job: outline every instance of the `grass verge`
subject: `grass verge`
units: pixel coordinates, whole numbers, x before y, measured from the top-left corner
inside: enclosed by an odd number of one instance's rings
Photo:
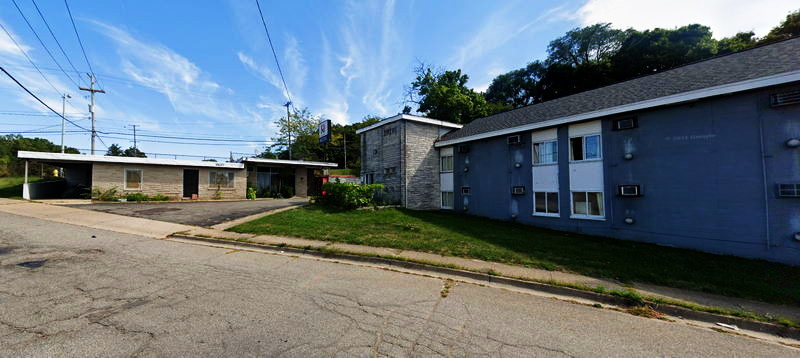
[[[800,268],[771,262],[711,254],[690,250],[673,248],[638,242],[620,240],[562,232],[484,218],[444,212],[415,211],[398,208],[380,210],[336,211],[312,205],[267,216],[229,229],[233,232],[292,236],[312,239],[426,252],[554,270],[573,272],[589,276],[615,279],[622,282],[639,282],[757,300],[772,303],[800,306]]]

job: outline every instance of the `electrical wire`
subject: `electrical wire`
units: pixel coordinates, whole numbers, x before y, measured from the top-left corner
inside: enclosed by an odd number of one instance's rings
[[[75,72],[79,80],[82,78],[80,73],[75,66],[68,55],[66,53],[64,49],[55,35],[51,27],[44,16],[37,4],[35,0],[31,0],[37,12],[42,20],[46,26],[53,39],[56,43],[61,52],[72,68]]]
[[[96,77],[90,62],[86,53],[85,48],[81,39],[78,31],[72,14],[67,0],[64,0],[65,6],[67,10],[74,32],[80,45],[81,50],[88,67],[92,76]]]
[[[33,61],[29,56],[25,50],[19,44],[3,24],[4,23],[0,22],[0,26],[6,34],[12,41],[15,45],[26,58],[29,62],[37,71],[41,76],[50,86],[55,92],[59,96],[61,95],[61,91],[58,90]]]
[[[69,75],[66,72],[60,64],[55,58],[53,54],[45,44],[21,9],[17,4],[16,0],[11,0],[14,6],[17,10],[29,28],[33,33],[40,44],[44,49],[51,59],[61,71],[76,87],[80,87],[78,83]]]
[[[20,87],[33,97],[44,106],[59,117],[63,119],[73,125],[86,131],[92,131],[77,124],[73,121],[67,118],[56,111],[48,105],[37,96],[33,93],[21,83],[4,68],[0,65],[0,70],[4,73],[16,83]]]
[[[260,16],[261,21],[263,25],[275,62],[285,90],[288,102],[292,104],[291,96],[282,71],[275,49],[269,33],[268,29],[262,10],[260,6],[259,0],[255,0]]]

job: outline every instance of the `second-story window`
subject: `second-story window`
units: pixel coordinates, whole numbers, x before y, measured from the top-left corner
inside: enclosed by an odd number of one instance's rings
[[[452,155],[444,155],[440,157],[440,172],[452,172],[454,163]]]
[[[539,142],[533,144],[533,164],[550,164],[557,163],[558,159],[558,152],[557,141],[553,141]]]
[[[570,160],[572,161],[593,160],[601,158],[601,139],[599,134],[594,135],[590,135],[570,138]]]

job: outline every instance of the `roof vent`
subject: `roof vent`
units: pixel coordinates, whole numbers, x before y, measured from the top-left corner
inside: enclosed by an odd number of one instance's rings
[[[777,107],[796,104],[800,104],[800,90],[796,90],[794,91],[790,91],[772,94],[770,97],[770,103],[771,107]]]

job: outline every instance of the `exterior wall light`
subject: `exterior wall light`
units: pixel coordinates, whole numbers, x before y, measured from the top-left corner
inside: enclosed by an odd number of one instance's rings
[[[786,146],[790,148],[795,148],[800,147],[800,139],[798,138],[793,138],[788,140],[787,139]]]
[[[626,160],[630,160],[634,158],[632,157],[634,157],[632,153],[625,153],[624,158]]]
[[[519,168],[523,165],[522,164],[518,162],[513,165],[517,168]]]
[[[511,214],[511,219],[514,220],[517,218],[517,214]]]
[[[793,240],[800,241],[800,232],[796,232],[798,233],[795,233],[793,237],[795,239]]]
[[[635,219],[631,217],[626,217],[624,220],[624,221],[626,224],[631,225],[635,223]]]
[[[466,172],[470,171],[469,170],[469,168],[468,167],[464,167],[463,171]]]

